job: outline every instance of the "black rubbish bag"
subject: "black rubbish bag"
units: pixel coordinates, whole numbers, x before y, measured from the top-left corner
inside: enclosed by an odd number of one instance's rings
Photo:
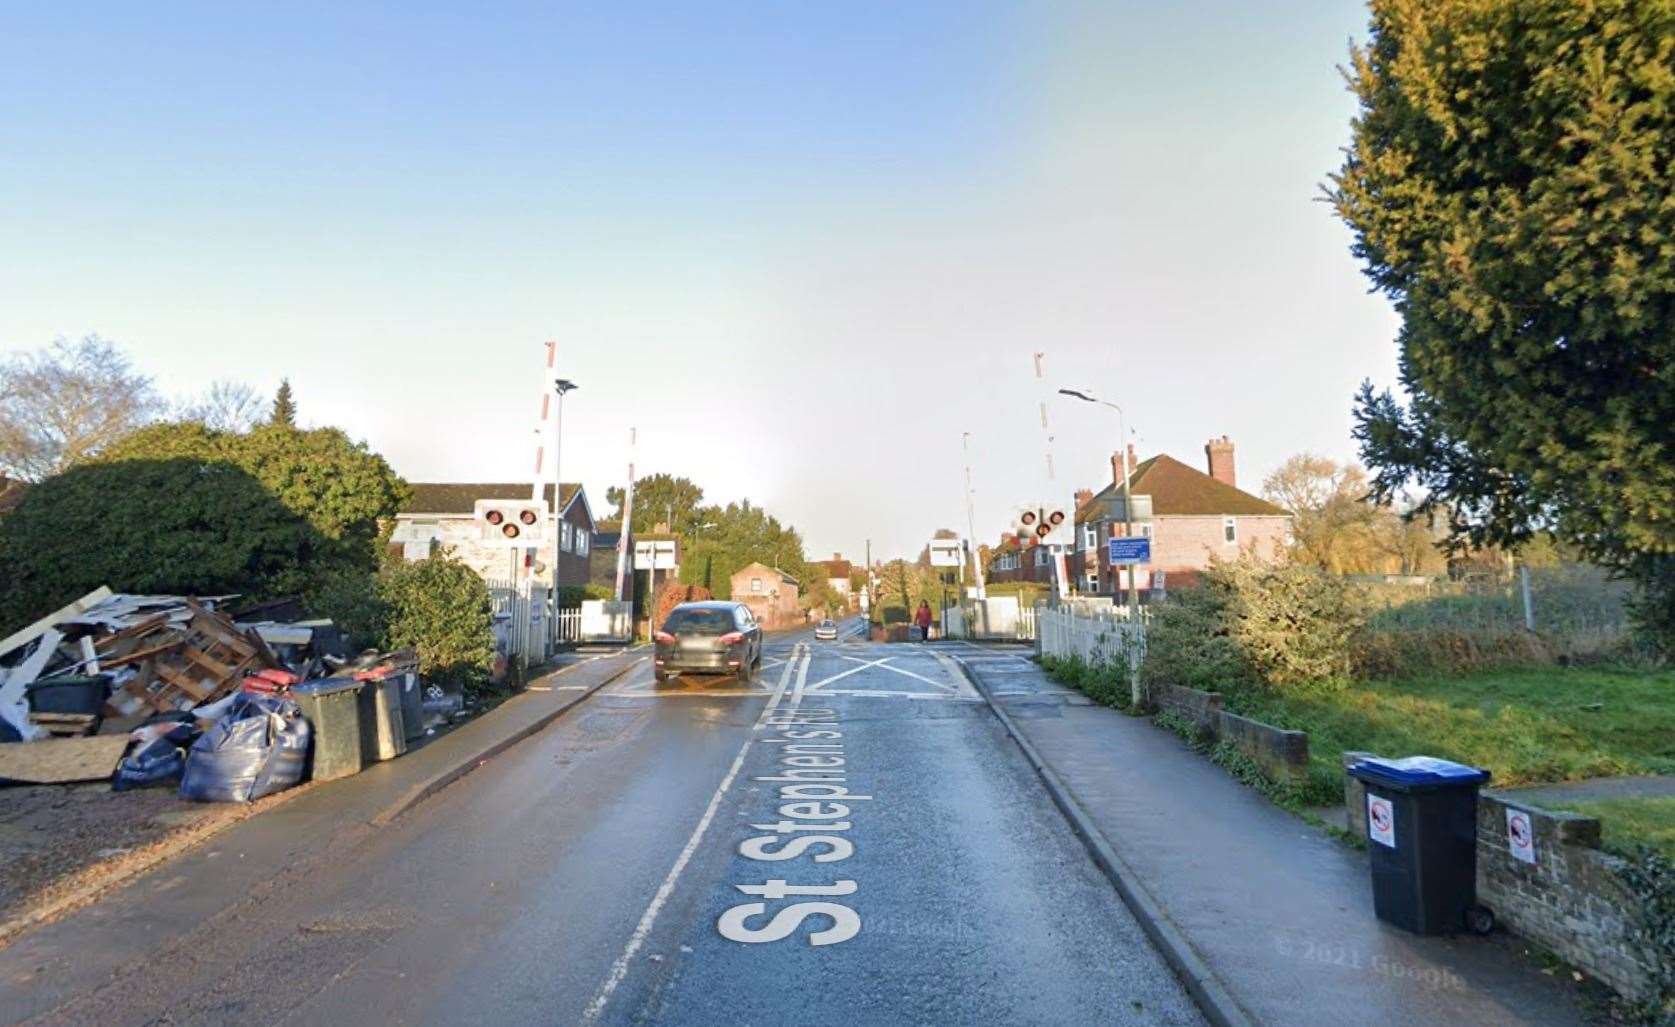
[[[183,723],[159,737],[137,745],[118,765],[112,784],[113,791],[123,791],[164,784],[172,785],[182,777],[186,761],[186,750],[200,734],[192,724]]]
[[[297,704],[289,700],[241,692],[219,721],[192,745],[187,757],[179,794],[187,800],[247,802],[290,787],[301,781],[310,742],[310,727]]]

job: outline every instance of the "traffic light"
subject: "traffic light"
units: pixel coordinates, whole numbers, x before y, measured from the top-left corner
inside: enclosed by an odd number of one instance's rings
[[[543,545],[547,510],[544,502],[500,500],[477,500],[473,509],[481,543],[516,548],[535,548]]]

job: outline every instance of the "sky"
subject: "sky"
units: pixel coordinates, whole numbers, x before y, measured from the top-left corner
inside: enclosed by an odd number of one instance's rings
[[[1021,505],[1065,505],[1076,488],[1104,486],[1121,437],[1114,412],[1051,396],[1044,431],[1039,404],[1064,385],[1116,402],[1142,458],[1163,451],[1199,467],[1210,436],[1233,437],[1240,485],[1252,491],[1286,457],[1305,450],[1352,460],[1350,401],[1361,380],[1394,385],[1396,316],[1372,294],[1318,189],[1340,160],[1354,106],[1337,69],[1368,20],[1360,2],[853,3],[840,4],[34,4],[0,8],[0,354],[94,333],[119,344],[165,393],[185,396],[226,378],[269,392],[288,376],[304,423],[338,425],[384,454],[409,481],[517,480],[529,476],[546,340],[557,341],[561,373],[580,385],[565,402],[562,477],[584,482],[601,517],[606,489],[623,481],[634,427],[638,471],[689,476],[716,502],[749,497],[804,533],[809,558],[914,555],[936,528],[966,529],[963,437],[968,434],[978,538],[996,538]]]

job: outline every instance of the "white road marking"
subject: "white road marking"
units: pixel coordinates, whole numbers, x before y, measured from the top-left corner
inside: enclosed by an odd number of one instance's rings
[[[829,677],[813,685],[806,686],[805,693],[817,691],[832,683],[841,679],[861,672],[871,667],[882,665],[888,661],[889,656],[878,660],[863,663],[862,665]],[[857,659],[845,656],[845,659]]]
[[[679,878],[707,831],[721,802],[743,764],[753,739],[747,739],[741,746],[723,780],[713,794],[701,818],[672,867],[642,915],[624,950],[612,966],[608,976],[584,1012],[581,1023],[596,1023],[614,991],[626,976],[632,961],[652,929],[660,911],[678,883]],[[759,731],[777,707],[785,692],[791,676],[792,664],[788,663],[771,698],[761,713],[751,731]],[[805,651],[803,658],[805,663],[809,657]]]
[[[811,656],[802,660],[798,665],[792,701],[792,708],[800,707],[805,690],[809,666],[812,661]]]

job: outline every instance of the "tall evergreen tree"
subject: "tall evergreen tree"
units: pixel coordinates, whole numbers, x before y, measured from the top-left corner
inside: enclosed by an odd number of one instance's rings
[[[270,421],[273,425],[291,428],[296,428],[296,408],[292,390],[287,377],[281,381],[274,400]]]
[[[1675,280],[1675,213],[1666,176],[1675,158],[1675,3],[1669,0],[1372,0],[1371,37],[1352,53],[1350,83],[1360,102],[1346,161],[1326,189],[1375,288],[1390,297],[1402,319],[1400,372],[1407,402],[1364,386],[1357,402],[1357,436],[1377,497],[1389,500],[1411,481],[1425,492],[1419,511],[1445,514],[1456,545],[1515,545],[1544,529],[1646,585],[1641,622],[1675,647]]]

